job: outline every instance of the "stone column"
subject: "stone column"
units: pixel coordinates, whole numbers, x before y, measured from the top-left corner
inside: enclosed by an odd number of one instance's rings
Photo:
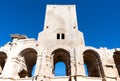
[[[76,75],[78,75],[85,76],[85,72],[83,58],[83,54],[81,53],[83,53],[82,49],[78,48],[75,48],[75,52],[76,62],[76,69],[77,67],[76,71]]]
[[[71,71],[71,76],[74,76],[75,74],[75,65],[76,67],[75,63],[74,52],[71,48],[72,51],[70,51],[70,57],[71,55],[70,59]]]
[[[17,61],[19,61],[15,58],[9,58],[6,63],[5,68],[4,66],[4,70],[2,74],[3,78],[11,78],[16,79],[14,78],[19,78],[18,72],[18,68],[19,64]],[[16,68],[16,66],[17,66],[17,67]]]

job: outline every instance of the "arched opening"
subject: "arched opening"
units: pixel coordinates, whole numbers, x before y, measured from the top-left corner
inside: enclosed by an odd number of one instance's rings
[[[54,75],[58,75],[54,73],[57,73],[55,71],[56,67],[55,66],[56,64],[61,62],[61,63],[65,64],[65,68],[66,68],[65,73],[64,75],[67,76],[71,75],[71,71],[70,62],[70,56],[69,52],[63,49],[59,49],[55,50],[52,54],[53,54],[53,64],[54,66],[53,71]],[[63,72],[64,74],[64,70],[62,70]],[[64,67],[60,67],[63,68],[64,68]]]
[[[116,53],[115,51],[113,56],[116,67],[120,78],[120,51],[116,51]]]
[[[55,76],[66,76],[66,64],[65,66],[64,62],[58,62],[57,64],[56,62],[55,69]]]
[[[88,69],[86,64],[84,64],[85,74],[88,78]]]
[[[31,75],[34,76],[36,67],[36,64],[35,64],[32,69]]]
[[[0,75],[2,72],[4,67],[7,57],[6,53],[1,51],[0,52]]]
[[[28,77],[30,77],[34,75],[32,74],[34,69],[35,72],[35,66],[37,58],[37,54],[36,50],[31,48],[26,48],[28,49],[24,49],[20,54],[20,57],[23,58],[24,58],[25,63],[27,70],[23,69],[22,70],[22,71],[18,73],[21,79],[22,78],[23,78],[27,76]]]
[[[101,57],[97,54],[98,53],[92,50],[86,50],[83,54],[84,61],[84,65],[86,74],[86,76],[91,77],[104,77],[105,76],[103,70],[100,58]]]

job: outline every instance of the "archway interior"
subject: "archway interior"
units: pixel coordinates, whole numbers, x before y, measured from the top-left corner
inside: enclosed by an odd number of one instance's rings
[[[53,62],[54,66],[53,71],[55,73],[55,69],[56,69],[55,65],[60,62],[64,63],[66,67],[65,66],[66,70],[66,74],[64,75],[68,76],[71,75],[71,71],[70,62],[70,57],[69,52],[63,49],[59,49],[55,50],[52,54],[53,54]],[[61,68],[63,68],[62,66]],[[55,74],[55,75],[56,75],[57,74]]]
[[[116,67],[120,78],[120,51],[116,51],[113,56]]]
[[[36,65],[37,64],[35,64],[32,69],[31,76],[33,77],[35,73]]]
[[[36,50],[31,48],[28,48],[24,50],[20,53],[21,58],[22,57],[24,57],[25,62],[27,69],[27,71],[26,71],[23,69],[19,74],[20,78],[24,78],[26,76],[31,77],[32,75],[32,71],[36,63],[37,58],[37,54]],[[35,69],[34,70],[35,72]]]
[[[85,74],[88,78],[88,69],[86,64],[84,64]]]
[[[7,57],[6,53],[0,51],[0,75],[2,72],[4,67]]]
[[[86,67],[85,66],[85,71],[89,71],[85,73],[88,74],[85,76],[94,77],[100,77],[101,76],[101,72],[100,67],[101,69],[100,61],[99,57],[96,52],[91,50],[88,50],[83,53],[84,54],[83,59],[84,57],[84,64]]]
[[[56,62],[55,69],[55,76],[66,76],[66,64],[65,66],[64,62],[58,62],[57,64]]]

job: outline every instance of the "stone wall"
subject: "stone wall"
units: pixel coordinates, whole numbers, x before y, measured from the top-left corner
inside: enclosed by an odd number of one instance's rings
[[[46,12],[44,29],[43,31],[39,33],[38,40],[36,40],[32,38],[28,38],[25,36],[16,34],[11,36],[13,40],[9,42],[2,47],[0,49],[0,80],[3,81],[118,81],[120,80],[119,75],[120,77],[120,49],[116,48],[116,49],[99,48],[95,48],[91,46],[85,46],[83,33],[78,30],[77,22],[76,9],[75,5],[47,5]],[[60,62],[63,62],[66,66],[66,76],[61,76],[59,77],[55,76],[55,65]],[[33,73],[33,67],[35,67],[35,72],[33,76],[32,71]]]

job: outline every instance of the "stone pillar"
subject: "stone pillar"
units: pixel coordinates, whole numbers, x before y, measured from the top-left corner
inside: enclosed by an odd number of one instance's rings
[[[35,72],[35,76],[38,75],[39,75],[41,66],[41,58],[42,60],[41,55],[38,55],[37,57],[36,68]]]
[[[6,63],[5,67],[4,68],[4,72],[3,70],[2,77],[5,78],[11,78],[16,79],[14,78],[19,78],[18,73],[18,67],[15,67],[20,65],[16,62],[18,60],[10,58],[9,58]]]
[[[47,70],[46,65],[46,54],[47,50],[43,50],[41,53],[41,57],[40,55],[39,58],[37,61],[37,70],[40,70],[38,72],[38,76],[37,81],[43,81],[45,79],[46,75],[46,68]],[[39,62],[40,62],[40,63],[39,64]]]
[[[116,66],[115,68],[114,64],[106,63],[104,61],[101,63],[105,63],[101,66],[103,66],[104,74],[105,72],[105,77],[109,77],[114,78],[118,76],[118,75],[116,71]]]
[[[71,68],[71,76],[74,76],[75,74],[76,69],[75,71],[76,64],[75,66],[75,63],[74,52],[71,48],[72,51],[70,51],[70,55],[71,55],[70,59],[71,63],[70,62]]]
[[[78,75],[85,76],[85,72],[83,58],[83,53],[82,55],[83,51],[83,50],[78,47],[79,48],[75,48],[75,52],[76,62],[76,69],[77,67],[76,71],[76,75]]]

